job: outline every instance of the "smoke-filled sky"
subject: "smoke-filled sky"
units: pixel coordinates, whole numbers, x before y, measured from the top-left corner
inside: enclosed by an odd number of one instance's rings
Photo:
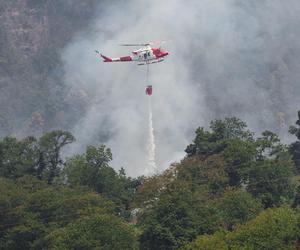
[[[200,126],[208,127],[210,120],[227,116],[237,116],[246,121],[251,130],[258,132],[269,129],[279,133],[287,141],[287,128],[296,118],[296,112],[299,108],[300,45],[300,2],[296,0],[255,0],[251,1],[241,0],[155,0],[149,1],[133,0],[131,1],[111,1],[97,10],[99,14],[84,31],[76,35],[64,51],[62,57],[64,62],[66,90],[71,91],[79,91],[89,99],[89,108],[85,116],[79,118],[73,129],[77,141],[72,147],[70,153],[79,152],[84,149],[87,144],[104,143],[111,148],[114,156],[113,166],[117,169],[123,166],[129,175],[134,176],[144,174],[147,158],[148,122],[148,104],[144,86],[152,83],[154,93],[152,97],[154,133],[155,133],[157,166],[162,171],[172,162],[180,160],[184,155],[184,149],[193,139],[195,129]],[[150,65],[150,80],[146,83],[146,67],[138,66],[134,63],[103,63],[93,51],[97,49],[107,56],[116,57],[130,54],[130,48],[117,46],[122,43],[134,43],[167,40],[163,47],[170,52],[170,56],[162,63]]]

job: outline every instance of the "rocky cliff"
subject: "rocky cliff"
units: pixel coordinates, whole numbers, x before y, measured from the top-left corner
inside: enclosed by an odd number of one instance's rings
[[[96,14],[95,5],[99,5],[99,1],[93,0],[82,1],[78,0],[67,1],[63,0],[13,0],[9,1],[1,0],[0,5],[0,120],[0,136],[11,134],[21,135],[30,133],[34,134],[59,127],[67,129],[73,117],[69,114],[75,109],[77,113],[83,106],[79,97],[77,103],[69,103],[68,98],[64,97],[64,91],[62,83],[63,71],[61,65],[60,52],[64,47],[77,32],[83,31],[87,24]]]

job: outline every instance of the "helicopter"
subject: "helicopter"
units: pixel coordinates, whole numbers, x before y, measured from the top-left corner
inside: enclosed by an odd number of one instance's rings
[[[138,49],[133,51],[132,50],[132,55],[115,58],[110,58],[102,54],[97,50],[94,51],[101,56],[104,59],[103,62],[128,62],[133,61],[138,62],[138,65],[148,65],[154,63],[158,63],[164,61],[165,57],[169,55],[169,52],[163,50],[161,47],[157,48],[152,47],[150,46],[154,43],[143,43],[139,44],[121,44],[121,46],[123,46],[142,47]]]

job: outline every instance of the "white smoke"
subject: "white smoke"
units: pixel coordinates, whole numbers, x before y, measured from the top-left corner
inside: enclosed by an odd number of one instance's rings
[[[165,62],[151,66],[151,82],[155,91],[153,97],[153,111],[155,115],[156,163],[159,170],[165,169],[170,163],[183,157],[185,148],[193,139],[195,129],[199,126],[207,126],[210,120],[227,116],[238,116],[247,122],[252,130],[257,131],[279,127],[278,114],[284,112],[286,118],[295,117],[300,94],[298,83],[300,78],[300,56],[299,38],[300,5],[297,0],[280,1],[260,0],[248,1],[226,0],[193,0],[189,1],[177,0],[152,1],[133,0],[129,1],[109,1],[105,8],[98,11],[100,16],[82,33],[76,36],[63,53],[66,86],[68,90],[85,92],[89,104],[87,113],[79,118],[72,131],[77,139],[70,153],[82,151],[87,144],[104,143],[111,147],[114,157],[113,163],[116,168],[125,167],[129,175],[136,176],[145,173],[147,165],[147,140],[148,136],[147,97],[144,93],[146,67],[137,66],[133,63],[103,63],[93,51],[97,49],[107,56],[115,57],[129,54],[128,48],[119,47],[118,44],[165,40],[171,41],[163,46],[171,53]],[[287,124],[292,124],[288,119]]]

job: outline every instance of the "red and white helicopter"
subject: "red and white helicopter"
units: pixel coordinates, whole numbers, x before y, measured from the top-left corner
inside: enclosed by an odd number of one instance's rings
[[[131,56],[126,56],[115,58],[110,58],[101,54],[98,50],[94,51],[99,54],[104,60],[103,62],[125,62],[134,61],[138,62],[138,65],[147,65],[164,61],[165,57],[169,55],[169,52],[163,50],[161,47],[157,48],[153,48],[150,46],[154,43],[145,43],[143,44],[121,44],[121,46],[133,46],[135,47],[140,46],[144,46],[143,47],[137,50],[133,51]]]

